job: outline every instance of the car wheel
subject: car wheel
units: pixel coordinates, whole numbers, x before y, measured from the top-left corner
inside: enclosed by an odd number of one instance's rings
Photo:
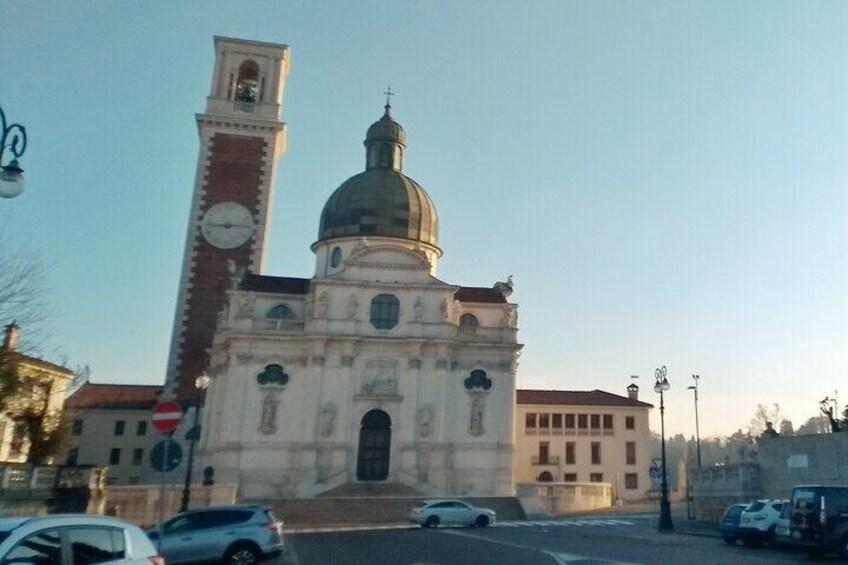
[[[225,555],[224,562],[227,565],[254,565],[259,562],[259,553],[256,548],[249,545],[237,545],[230,549]]]
[[[437,527],[439,524],[439,518],[436,516],[429,516],[422,525],[422,527],[426,528]]]
[[[745,536],[741,538],[743,543],[746,547],[750,547],[754,548],[759,547],[763,544],[760,539],[752,536]]]
[[[488,517],[484,515],[479,515],[476,519],[474,523],[474,526],[481,528],[487,527],[488,526],[490,521]]]
[[[723,539],[727,545],[735,545],[737,538],[733,536],[726,536]]]

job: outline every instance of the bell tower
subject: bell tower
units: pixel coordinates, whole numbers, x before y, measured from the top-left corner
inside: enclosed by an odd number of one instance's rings
[[[290,64],[290,48],[284,45],[215,36],[214,43],[216,56],[210,93],[205,112],[196,116],[200,141],[199,156],[189,219],[166,378],[166,394],[190,404],[196,400],[195,380],[207,367],[207,350],[211,347],[218,313],[223,308],[232,270],[247,269],[255,273],[262,273],[268,222],[278,159],[285,149],[286,126],[281,117],[285,84]]]

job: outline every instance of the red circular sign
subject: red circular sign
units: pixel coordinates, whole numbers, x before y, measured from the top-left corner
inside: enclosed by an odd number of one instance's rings
[[[154,428],[161,433],[169,433],[177,429],[182,419],[183,413],[182,409],[179,403],[175,401],[164,401],[159,403],[154,407],[152,415],[152,423]]]

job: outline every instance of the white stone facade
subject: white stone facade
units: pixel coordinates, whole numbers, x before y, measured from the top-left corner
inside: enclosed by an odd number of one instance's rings
[[[231,290],[230,305],[220,321],[209,372],[214,380],[208,391],[205,418],[210,433],[202,441],[202,459],[215,468],[217,481],[238,483],[242,498],[311,497],[341,484],[361,482],[363,418],[372,411],[384,411],[390,421],[387,482],[408,485],[424,494],[507,495],[513,493],[512,434],[516,361],[520,347],[516,338],[516,308],[494,289],[476,289],[484,302],[465,301],[461,287],[449,285],[431,276],[435,255],[416,241],[377,237],[336,241],[345,254],[341,267],[324,276],[323,253],[318,253],[318,276],[308,282],[308,293]],[[371,323],[372,301],[378,295],[393,295],[399,302],[397,325],[380,330]],[[291,319],[268,319],[267,314],[277,305],[286,305],[294,315]],[[479,324],[472,328],[458,325],[462,314],[472,314]],[[275,365],[281,367],[285,378],[267,371]]]

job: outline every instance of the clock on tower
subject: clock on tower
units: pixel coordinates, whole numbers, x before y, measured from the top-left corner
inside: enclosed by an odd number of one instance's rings
[[[194,383],[207,367],[207,350],[211,347],[218,312],[223,308],[229,283],[228,264],[257,273],[262,273],[266,233],[278,158],[285,150],[286,128],[281,116],[285,81],[289,71],[290,51],[286,45],[217,37],[213,40],[216,54],[212,85],[205,112],[196,116],[200,139],[199,159],[188,226],[185,250],[166,378],[166,393],[190,404],[198,398]]]

